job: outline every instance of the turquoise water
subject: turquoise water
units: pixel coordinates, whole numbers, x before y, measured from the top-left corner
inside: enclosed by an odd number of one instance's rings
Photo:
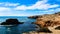
[[[18,19],[18,21],[23,22],[24,22],[24,24],[20,24],[17,26],[0,26],[0,34],[22,34],[24,32],[34,31],[36,26],[34,25],[36,24],[32,24],[30,23],[35,22],[35,19],[29,19],[26,17],[13,16],[7,16],[9,17],[6,16],[2,17],[4,16],[0,16],[0,23],[4,22],[5,21],[7,20],[5,19],[13,18],[14,19]]]

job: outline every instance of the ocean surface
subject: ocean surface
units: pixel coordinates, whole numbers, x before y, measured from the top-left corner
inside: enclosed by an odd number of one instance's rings
[[[5,22],[7,18],[8,19],[13,18],[14,19],[18,19],[18,21],[23,22],[25,23],[21,24],[17,25],[19,26],[1,26],[0,24],[0,34],[21,34],[25,32],[27,32],[34,31],[36,26],[34,25],[36,24],[32,24],[30,23],[35,22],[35,19],[29,19],[28,17],[24,16],[25,17],[21,16],[0,16],[0,23]]]

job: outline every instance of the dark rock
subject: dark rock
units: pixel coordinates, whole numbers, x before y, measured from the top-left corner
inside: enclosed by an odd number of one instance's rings
[[[41,29],[36,32],[40,32],[49,33],[52,33],[52,31],[51,31],[47,28],[39,28]]]
[[[60,30],[60,26],[59,26],[54,29],[59,30]]]
[[[37,26],[37,30],[35,30],[39,33],[40,32],[48,33],[52,33],[52,31],[51,31],[46,27],[40,27],[42,26],[37,24],[36,28]]]
[[[7,19],[6,22],[2,22],[1,25],[12,25],[23,24],[23,22],[20,22],[16,19]]]
[[[35,22],[30,23],[33,24],[35,24]]]
[[[38,16],[37,16],[31,16],[27,18],[34,19],[38,18]]]

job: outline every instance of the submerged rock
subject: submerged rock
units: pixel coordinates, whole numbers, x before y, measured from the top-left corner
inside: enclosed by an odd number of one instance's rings
[[[23,24],[23,22],[20,22],[16,19],[7,19],[6,22],[2,22],[1,25],[12,25]]]

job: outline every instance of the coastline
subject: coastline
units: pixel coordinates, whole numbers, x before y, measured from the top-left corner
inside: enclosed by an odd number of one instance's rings
[[[51,14],[46,14],[42,15],[38,16],[40,15],[36,16],[31,16],[28,18],[32,19],[36,19],[36,22],[33,23],[37,25],[41,28],[44,28],[44,27],[49,29],[49,30],[53,32],[48,34],[60,34],[60,29],[59,31],[60,28],[59,28],[56,30],[55,28],[60,26],[60,12],[57,13]],[[41,33],[45,34],[47,34],[49,33],[39,32],[40,33],[34,32],[37,34],[43,34]],[[40,30],[41,30],[41,29],[40,28]],[[42,29],[42,30],[43,30],[44,29]],[[32,33],[31,32],[31,34],[32,34]]]

